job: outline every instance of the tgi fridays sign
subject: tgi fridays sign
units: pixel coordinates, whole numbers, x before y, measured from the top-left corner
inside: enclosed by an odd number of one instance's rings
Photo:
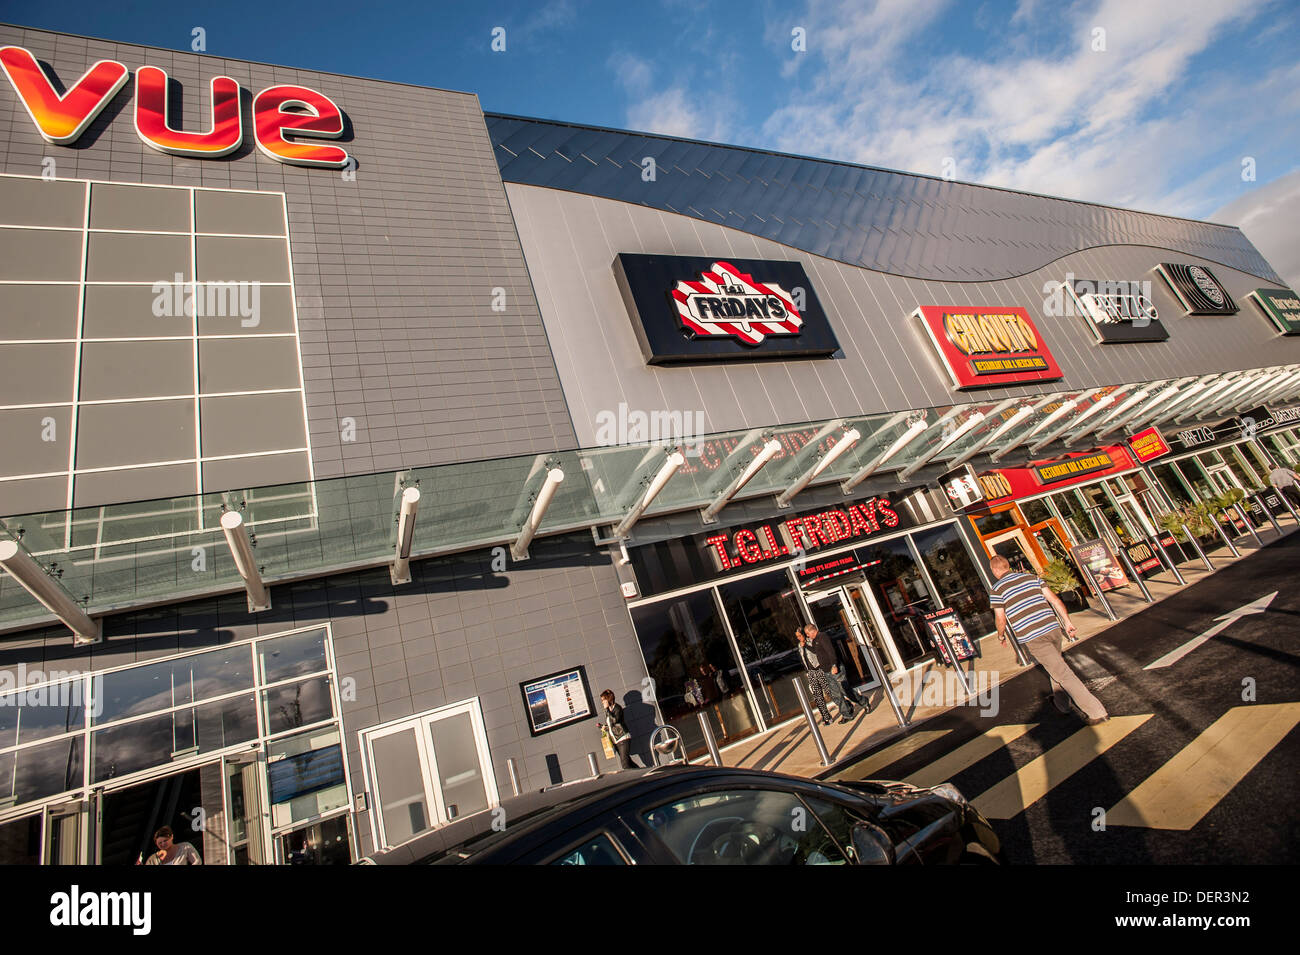
[[[829,509],[751,528],[747,527],[708,536],[702,541],[717,571],[723,572],[777,560],[793,555],[798,556],[817,550],[866,538],[885,530],[901,527],[903,519],[888,498],[876,497],[840,508]]]
[[[1019,383],[1059,380],[1062,372],[1025,308],[1014,307],[921,306],[915,312],[949,375],[953,387],[959,389],[991,387]]]
[[[131,75],[126,65],[114,60],[99,60],[61,94],[62,83],[47,74],[31,52],[18,46],[0,47],[0,66],[43,139],[52,144],[71,147],[116,96]],[[262,90],[252,97],[252,131],[258,150],[276,162],[298,166],[344,168],[350,160],[342,147],[312,141],[342,138],[346,126],[340,108],[324,94],[300,85],[273,85]],[[149,147],[171,155],[202,158],[223,157],[241,148],[245,133],[241,104],[243,91],[234,79],[221,75],[210,80],[211,107],[207,131],[191,132],[174,128],[167,108],[172,87],[166,72],[159,67],[141,66],[135,73],[134,125],[139,138]]]
[[[1283,335],[1300,335],[1300,295],[1289,289],[1259,288],[1246,295]]]
[[[614,261],[614,274],[648,364],[789,358],[826,357],[838,352],[838,343],[802,265],[798,262],[653,255],[622,253]]]

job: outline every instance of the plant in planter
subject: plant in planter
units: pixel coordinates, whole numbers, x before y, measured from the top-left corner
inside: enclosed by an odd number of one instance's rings
[[[1079,580],[1069,565],[1060,558],[1049,561],[1040,577],[1049,589],[1061,597],[1068,610],[1074,612],[1087,608],[1088,604],[1086,594]]]

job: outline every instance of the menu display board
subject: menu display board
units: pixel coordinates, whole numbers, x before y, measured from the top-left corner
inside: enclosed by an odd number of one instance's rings
[[[1098,591],[1103,592],[1127,586],[1129,582],[1126,574],[1120,562],[1101,538],[1082,542],[1070,549],[1073,558],[1081,573],[1092,580]]]
[[[1158,573],[1164,568],[1155,548],[1157,546],[1148,540],[1139,540],[1127,545],[1124,549],[1125,555],[1139,576],[1145,579]]]
[[[538,736],[593,716],[594,709],[584,667],[579,666],[571,669],[554,673],[519,684],[529,719],[531,736]]]
[[[925,614],[924,619],[932,644],[938,648],[944,663],[949,666],[954,665],[948,651],[948,644],[952,647],[958,661],[963,661],[975,657],[975,647],[955,610],[949,606],[940,610]],[[945,635],[947,640],[942,639]]]

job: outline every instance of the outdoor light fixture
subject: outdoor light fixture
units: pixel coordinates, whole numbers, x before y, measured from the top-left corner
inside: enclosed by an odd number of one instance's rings
[[[660,468],[634,506],[613,531],[613,538],[620,539],[627,537],[630,530],[676,472],[684,463],[685,459],[680,450],[675,448],[666,457]]]
[[[857,428],[850,428],[844,432],[834,445],[818,460],[792,485],[778,497],[776,502],[779,507],[787,507],[792,499],[862,437]]]
[[[985,415],[977,411],[971,415],[945,439],[932,448],[921,455],[914,461],[898,473],[901,482],[909,479],[926,464],[945,449],[959,440],[972,429],[985,420]]]
[[[522,527],[519,535],[511,549],[511,555],[514,560],[519,561],[528,559],[528,548],[560,484],[564,478],[564,471],[559,467],[554,467],[549,469],[529,515]]]
[[[94,644],[102,641],[102,624],[88,616],[79,604],[61,583],[47,572],[33,557],[14,540],[2,540],[0,544],[0,566],[25,589],[73,631],[75,646]]]
[[[924,415],[911,422],[906,430],[887,448],[841,484],[841,493],[846,494],[881,467],[929,427]]]
[[[781,443],[772,437],[765,443],[746,468],[728,485],[710,505],[702,511],[701,518],[704,524],[716,522],[717,515],[736,494],[782,449]]]
[[[409,560],[411,552],[416,519],[421,493],[417,487],[411,486],[402,490],[398,522],[397,538],[395,548],[395,558],[390,568],[390,577],[394,585],[409,583],[411,579]]]
[[[244,582],[248,600],[249,613],[263,611],[271,608],[269,593],[262,580],[255,561],[251,543],[241,513],[230,509],[221,515],[220,523],[237,569]]]

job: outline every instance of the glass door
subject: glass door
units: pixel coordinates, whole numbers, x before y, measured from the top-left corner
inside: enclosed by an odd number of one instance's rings
[[[381,846],[396,846],[427,830],[496,805],[498,800],[482,718],[475,699],[363,733],[371,771],[370,784],[374,795]]]
[[[76,802],[46,809],[45,840],[45,865],[78,865],[85,863],[83,834],[86,829],[86,803]]]
[[[263,802],[259,761],[254,754],[247,757],[227,758],[225,762],[226,808],[228,823],[228,858],[231,865],[262,865],[270,863],[265,835]]]
[[[879,632],[875,625],[863,620],[856,604],[863,599],[861,586],[853,585],[849,587],[837,587],[829,590],[806,593],[805,598],[812,621],[829,639],[836,652],[836,664],[843,668],[850,686],[856,689],[875,687],[879,682],[864,647],[869,640],[889,673],[895,669],[895,664],[879,640]]]
[[[1043,569],[1035,555],[1034,550],[1023,532],[1017,528],[1004,533],[984,538],[984,543],[992,556],[1002,556],[1010,562],[1013,571],[1035,574],[1040,574]]]

